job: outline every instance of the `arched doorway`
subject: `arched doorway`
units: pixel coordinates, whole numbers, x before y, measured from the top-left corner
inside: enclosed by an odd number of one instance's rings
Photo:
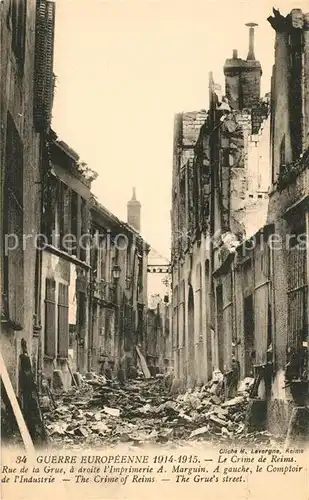
[[[193,290],[191,285],[189,285],[188,296],[188,371],[189,379],[188,381],[190,385],[193,385],[195,380],[195,362],[194,341],[195,337],[194,326],[194,297]]]

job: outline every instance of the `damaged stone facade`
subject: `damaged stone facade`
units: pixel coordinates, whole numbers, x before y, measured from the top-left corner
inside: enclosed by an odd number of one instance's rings
[[[50,122],[53,91],[53,75],[52,70],[53,48],[54,3],[43,0],[20,0],[16,2],[8,1],[1,3],[0,14],[1,29],[0,102],[1,125],[0,138],[1,145],[0,152],[0,220],[1,234],[0,257],[0,273],[1,351],[14,389],[18,391],[19,356],[21,352],[21,338],[25,340],[28,353],[36,367],[40,331],[39,310],[39,283],[37,277],[38,257],[34,236],[40,232],[41,224],[41,195],[42,191],[41,176],[42,151]],[[12,237],[7,240],[8,246],[15,248],[5,251],[5,235],[16,235],[15,245]]]
[[[236,53],[225,67],[227,98],[219,98],[218,88],[210,78],[210,108],[206,125],[212,138],[204,143],[211,173],[204,189],[211,200],[207,205],[206,236],[202,234],[200,246],[209,233],[211,240],[209,255],[209,276],[208,287],[204,292],[206,310],[210,311],[206,320],[206,338],[210,339],[205,360],[209,360],[211,368],[219,368],[226,377],[232,371],[233,359],[239,363],[241,377],[251,377],[255,380],[252,395],[263,405],[264,419],[271,431],[286,434],[292,414],[294,422],[298,409],[308,405],[308,257],[307,246],[309,229],[308,202],[308,142],[309,90],[308,86],[309,48],[309,15],[296,8],[286,17],[274,8],[273,15],[268,19],[275,31],[275,58],[271,86],[271,95],[262,100],[249,100],[252,107],[241,108],[237,90],[241,77],[230,71],[231,64],[243,68]],[[180,351],[178,321],[180,308],[190,316],[190,305],[186,300],[186,294],[178,295],[179,282],[174,268],[184,266],[177,257],[177,247],[174,239],[173,284],[174,291],[173,342],[175,359]],[[190,254],[182,259],[193,269],[196,264],[195,242]],[[195,311],[196,320],[188,327],[187,338],[196,336],[199,313]],[[186,376],[178,364],[178,377]],[[260,66],[254,64],[256,75],[260,74]],[[257,84],[250,88],[257,92]]]
[[[93,241],[91,256],[91,285],[90,292],[91,296],[90,355],[89,370],[104,374],[105,369],[109,369],[116,375],[118,369],[122,369],[127,377],[137,364],[136,346],[145,357],[146,350],[147,298],[147,267],[149,246],[132,226],[121,221],[92,197],[91,212],[91,230]]]
[[[268,19],[275,32],[275,63],[273,68],[272,85],[274,91],[272,101],[272,185],[269,204],[268,223],[273,225],[273,230],[277,237],[289,243],[273,250],[273,274],[272,279],[274,294],[275,313],[273,323],[274,339],[273,398],[268,407],[268,417],[270,424],[275,425],[274,415],[279,415],[281,424],[287,426],[290,405],[308,405],[308,247],[307,240],[309,231],[308,204],[309,186],[308,182],[309,114],[309,15],[295,8],[289,15],[283,16],[277,11]],[[290,71],[292,79],[285,78]]]
[[[207,250],[206,246],[210,196],[209,185],[210,181],[209,162],[207,147],[209,141],[204,131],[206,127],[205,122],[207,115],[206,110],[194,113],[183,113],[175,116],[174,141],[174,154],[172,200],[172,285],[173,289],[172,298],[173,347],[175,372],[177,376],[185,378],[190,385],[207,380],[207,366],[205,362],[207,355],[207,349],[206,326],[210,319],[206,315],[206,289],[205,282],[206,276],[205,265],[207,257]]]
[[[71,386],[71,377],[68,365],[69,354],[71,367],[82,373],[87,372],[88,334],[89,329],[88,312],[88,292],[90,276],[90,215],[91,181],[80,171],[78,155],[63,142],[58,140],[56,134],[51,131],[49,144],[50,174],[45,180],[45,191],[43,201],[42,228],[45,239],[40,258],[41,306],[41,314],[42,334],[39,353],[40,371],[49,379],[52,387],[56,376],[64,387]]]
[[[84,374],[90,372],[116,375],[119,369],[123,370],[125,376],[129,376],[130,370],[137,365],[136,346],[145,355],[146,345],[147,278],[147,258],[149,247],[133,227],[121,221],[98,202],[91,192],[91,182],[97,176],[80,159],[77,153],[52,133],[49,145],[50,173],[46,181],[44,202],[43,225],[46,244],[41,254],[41,314],[43,335],[41,339],[40,363],[41,375],[47,378],[51,387],[68,389],[72,384],[72,373]]]
[[[91,192],[91,181],[97,177],[71,148],[51,132],[48,145],[49,173],[45,178],[45,188],[43,202],[42,226],[45,239],[40,258],[41,312],[42,335],[40,339],[39,357],[40,377],[48,380],[50,387],[68,389],[73,383],[72,374],[97,373],[115,375],[120,368],[128,377],[131,369],[137,366],[137,346],[142,354],[146,355],[147,287],[147,259],[149,247],[136,230],[128,224],[121,221],[98,202]]]
[[[217,272],[217,282],[223,282],[230,275],[234,286],[232,305],[233,315],[229,323],[230,342],[240,363],[243,376],[254,376],[256,381],[256,397],[265,402],[265,419],[270,430],[286,434],[293,409],[295,417],[299,408],[308,405],[308,233],[309,229],[308,220],[308,82],[307,74],[309,57],[308,43],[309,16],[294,8],[288,16],[282,16],[278,10],[268,19],[275,31],[275,63],[273,67],[272,82],[270,127],[271,151],[271,181],[266,222],[253,237],[237,248],[235,252]]]
[[[178,377],[185,379],[189,387],[204,382],[211,378],[214,368],[228,369],[232,356],[232,349],[225,359],[219,351],[220,344],[218,318],[216,307],[216,282],[212,274],[222,266],[227,256],[247,237],[255,233],[267,220],[269,177],[269,96],[260,99],[260,80],[262,72],[259,62],[255,60],[252,34],[250,30],[250,47],[247,61],[240,59],[234,50],[232,58],[227,60],[224,66],[226,97],[222,96],[221,87],[214,82],[211,73],[209,79],[209,111],[181,114],[176,116],[174,131],[174,155],[172,201],[172,263],[173,285],[173,342],[174,362]],[[232,288],[226,283],[224,287],[224,315],[232,315],[229,310]]]

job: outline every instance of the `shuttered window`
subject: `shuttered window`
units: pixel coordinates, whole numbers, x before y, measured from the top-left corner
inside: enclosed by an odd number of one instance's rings
[[[308,294],[307,280],[306,251],[303,245],[296,243],[289,249],[288,260],[288,289],[287,293],[288,311],[288,343],[289,347],[293,347],[297,350],[302,347],[303,340],[307,340],[308,327],[307,314],[308,316],[307,305],[307,292]]]
[[[11,0],[11,17],[12,39],[12,48],[16,58],[21,71],[22,71],[24,66],[25,52],[25,36],[26,18],[27,0]]]
[[[4,301],[5,307],[4,316],[8,317],[17,324],[22,325],[23,321],[24,295],[24,265],[23,242],[23,145],[20,137],[11,115],[8,112],[7,121],[6,160],[4,178],[4,225],[3,229],[4,235],[3,241],[4,247]],[[7,248],[5,248],[5,242],[7,242]]]
[[[64,284],[60,283],[59,285],[58,300],[58,335],[57,350],[58,356],[66,358],[68,356],[69,338],[69,329],[68,306],[68,286]]]
[[[255,338],[255,364],[259,366],[267,363],[267,349],[269,348],[272,341],[271,334],[271,311],[269,287],[270,265],[270,259],[269,246],[256,246],[254,258],[254,285],[255,289],[254,296],[254,303],[258,305],[254,310]]]
[[[45,355],[54,357],[56,354],[56,282],[52,279],[46,279],[45,286],[45,347],[44,351]]]
[[[54,87],[53,62],[54,40],[55,12],[55,3],[47,0],[37,0],[36,15],[36,25],[35,60],[34,85],[34,117],[35,127],[39,131],[48,129],[50,124]]]

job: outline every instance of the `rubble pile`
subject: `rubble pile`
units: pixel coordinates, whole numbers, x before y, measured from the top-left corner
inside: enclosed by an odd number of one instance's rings
[[[53,447],[99,447],[103,445],[113,446],[119,443],[128,443],[135,445],[146,443],[178,443],[201,440],[216,443],[236,440],[242,440],[243,444],[258,442],[270,443],[276,439],[265,431],[247,433],[246,416],[250,395],[245,391],[236,397],[223,402],[221,397],[216,394],[212,383],[197,390],[178,395],[171,396],[171,392],[166,386],[164,379],[135,380],[122,385],[116,381],[108,381],[103,377],[97,377],[93,380],[85,380],[79,389],[73,388],[68,392],[59,394],[57,398],[57,407],[52,409],[45,403],[44,418],[46,427]]]

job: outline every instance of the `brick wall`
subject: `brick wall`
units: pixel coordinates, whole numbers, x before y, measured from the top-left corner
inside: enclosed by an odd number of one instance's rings
[[[234,54],[234,57],[226,60],[224,67],[226,95],[232,108],[239,110],[246,108],[252,108],[250,107],[260,99],[260,86],[262,71],[260,63],[257,61],[249,61],[238,58],[237,54]]]

